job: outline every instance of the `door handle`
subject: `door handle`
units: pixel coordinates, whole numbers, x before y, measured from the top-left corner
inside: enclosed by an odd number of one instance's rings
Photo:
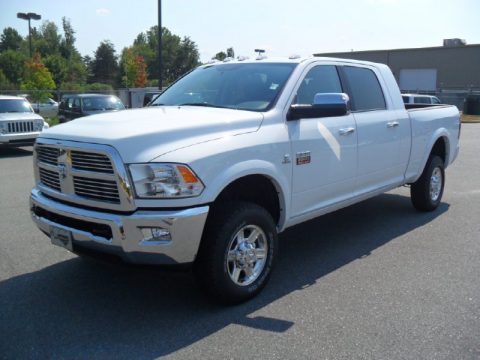
[[[387,124],[387,128],[391,128],[400,126],[399,125],[399,122],[395,121],[391,121],[393,122],[388,122]]]
[[[347,128],[343,128],[339,129],[339,134],[343,136],[348,135],[354,132],[355,130],[355,128],[354,127],[351,127]]]

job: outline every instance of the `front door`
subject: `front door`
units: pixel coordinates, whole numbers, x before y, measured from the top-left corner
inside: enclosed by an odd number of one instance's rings
[[[287,122],[291,142],[293,167],[292,196],[292,216],[296,217],[312,213],[323,208],[354,196],[355,177],[357,168],[357,139],[355,118],[351,113],[344,116],[302,119]],[[316,93],[344,93],[336,67],[332,65],[313,65],[308,71],[299,85],[293,103],[300,104],[312,104]]]

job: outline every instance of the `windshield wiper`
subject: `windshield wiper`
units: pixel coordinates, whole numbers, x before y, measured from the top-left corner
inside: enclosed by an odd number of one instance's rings
[[[148,105],[149,107],[152,106],[162,106],[166,104],[163,103],[153,103]]]
[[[209,107],[222,108],[226,108],[228,107],[217,105],[216,105],[204,102],[193,102],[189,103],[184,103],[177,105],[180,106],[196,106]]]

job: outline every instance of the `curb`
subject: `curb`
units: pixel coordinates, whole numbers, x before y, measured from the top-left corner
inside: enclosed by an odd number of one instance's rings
[[[476,115],[462,115],[461,118],[461,122],[464,123],[480,123],[480,116]]]

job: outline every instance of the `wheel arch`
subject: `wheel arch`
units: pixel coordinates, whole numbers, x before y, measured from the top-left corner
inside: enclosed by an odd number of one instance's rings
[[[212,206],[224,201],[234,200],[249,201],[257,204],[265,208],[272,216],[280,232],[283,227],[287,217],[287,211],[290,201],[287,177],[283,174],[279,173],[273,164],[259,160],[255,160],[237,164],[223,171],[209,187],[213,191],[209,196],[212,200]]]

